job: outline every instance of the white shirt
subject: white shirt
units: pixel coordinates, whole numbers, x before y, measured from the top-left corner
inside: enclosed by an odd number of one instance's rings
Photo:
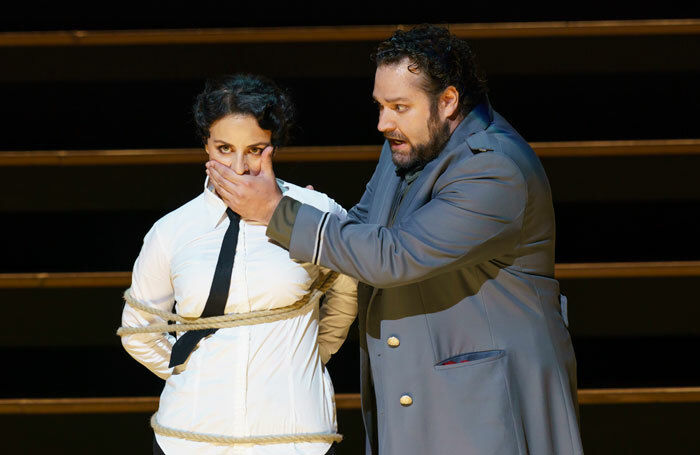
[[[201,341],[184,366],[173,371],[168,366],[174,336],[165,333],[135,334],[122,337],[122,343],[130,355],[166,381],[157,415],[160,425],[182,430],[238,437],[333,432],[337,429],[333,386],[324,364],[339,349],[357,312],[355,280],[341,274],[327,294],[323,305],[293,318],[256,325],[221,329]],[[224,202],[209,188],[207,180],[202,194],[157,221],[145,237],[143,246],[133,270],[131,296],[138,301],[169,312],[175,306],[177,314],[186,317],[200,317],[208,297],[222,241],[229,224]],[[241,221],[226,313],[242,313],[288,306],[302,298],[318,275],[321,267],[291,260],[287,251],[268,240],[265,234],[266,226]],[[220,446],[157,435],[157,442],[167,454],[321,455],[326,453],[331,443],[315,443]],[[286,195],[342,217],[346,214],[345,210],[324,194],[279,181]],[[122,326],[134,327],[165,322],[160,318],[125,305],[122,317]]]

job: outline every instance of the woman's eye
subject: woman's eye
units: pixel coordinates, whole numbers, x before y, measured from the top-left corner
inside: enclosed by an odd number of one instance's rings
[[[219,151],[222,153],[230,153],[231,150],[229,146],[221,146],[220,148],[219,146]]]
[[[262,154],[263,150],[262,148],[252,148],[254,149],[250,149],[250,153],[254,155],[258,155]]]

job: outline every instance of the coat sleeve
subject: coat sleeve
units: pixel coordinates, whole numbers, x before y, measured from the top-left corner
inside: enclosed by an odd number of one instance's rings
[[[527,184],[520,170],[511,159],[502,153],[487,152],[477,154],[451,163],[435,183],[430,201],[391,228],[374,224],[363,224],[353,219],[342,220],[304,204],[299,208],[292,232],[289,251],[291,257],[321,265],[351,276],[375,287],[385,288],[407,284],[425,279],[454,267],[462,267],[477,264],[500,256],[514,249],[518,245],[527,198]]]
[[[154,226],[145,237],[142,249],[135,263],[132,277],[131,296],[139,302],[166,311],[172,311],[174,303],[174,292],[170,277],[169,261],[159,239],[156,226]],[[175,341],[174,337],[166,333],[144,333],[127,335],[122,337],[122,343],[127,352],[136,360],[145,366],[155,374],[163,379],[168,379],[173,369],[168,367],[172,346]],[[168,322],[159,317],[133,308],[126,304],[122,314],[122,327],[138,327]]]

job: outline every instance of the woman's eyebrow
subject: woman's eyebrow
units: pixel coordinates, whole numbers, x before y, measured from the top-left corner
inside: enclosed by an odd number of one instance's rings
[[[248,145],[248,148],[256,147],[257,146],[261,146],[266,147],[272,145],[268,142],[260,142],[256,143]]]

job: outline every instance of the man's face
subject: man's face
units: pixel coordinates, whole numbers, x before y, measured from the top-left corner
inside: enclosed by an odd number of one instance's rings
[[[393,161],[398,169],[409,170],[420,164],[426,163],[438,155],[451,135],[447,121],[441,117],[437,103],[420,85],[424,76],[420,73],[414,73],[408,70],[410,62],[407,58],[395,64],[379,65],[376,71],[373,97],[379,108],[378,130],[383,133],[391,147]]]

